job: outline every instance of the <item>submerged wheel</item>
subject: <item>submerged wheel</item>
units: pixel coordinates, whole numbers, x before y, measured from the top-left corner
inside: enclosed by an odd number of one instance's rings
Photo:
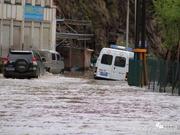
[[[10,76],[4,73],[3,72],[3,77],[6,78],[10,78]]]
[[[64,74],[64,70],[63,68],[60,72],[60,74]]]

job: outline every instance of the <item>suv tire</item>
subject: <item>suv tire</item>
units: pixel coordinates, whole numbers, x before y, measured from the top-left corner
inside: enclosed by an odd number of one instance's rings
[[[3,77],[8,78],[10,78],[10,76],[5,73],[3,73]]]

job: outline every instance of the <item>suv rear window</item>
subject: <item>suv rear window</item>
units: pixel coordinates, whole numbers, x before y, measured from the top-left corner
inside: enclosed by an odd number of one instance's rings
[[[14,60],[22,58],[26,58],[31,59],[32,55],[32,53],[30,52],[10,52],[9,55],[10,60]]]
[[[107,65],[111,65],[112,63],[113,56],[111,55],[105,54],[102,56],[101,63]]]
[[[10,52],[10,54],[19,55],[17,54],[22,55],[33,54],[30,52]]]

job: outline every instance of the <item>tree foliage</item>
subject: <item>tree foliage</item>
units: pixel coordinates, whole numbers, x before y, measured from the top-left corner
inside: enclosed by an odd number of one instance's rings
[[[162,32],[162,37],[163,41],[162,42],[164,46],[170,50],[171,50],[175,47],[173,46],[179,46],[180,36],[180,0],[155,0],[153,1],[155,9],[155,14],[158,21],[160,25]]]

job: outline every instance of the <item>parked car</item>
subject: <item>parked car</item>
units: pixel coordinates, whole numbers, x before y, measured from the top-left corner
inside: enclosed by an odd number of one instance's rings
[[[9,78],[31,78],[33,77],[38,78],[39,76],[44,74],[45,68],[41,57],[38,51],[32,50],[34,51],[11,50],[9,53],[7,58],[5,59],[4,60],[4,64],[3,73],[4,77]]]
[[[56,74],[65,72],[64,71],[64,59],[61,55],[61,54],[55,51],[51,50],[41,50],[39,51],[41,55],[43,58],[44,60],[45,58],[45,62],[44,62],[46,70],[51,73]]]

